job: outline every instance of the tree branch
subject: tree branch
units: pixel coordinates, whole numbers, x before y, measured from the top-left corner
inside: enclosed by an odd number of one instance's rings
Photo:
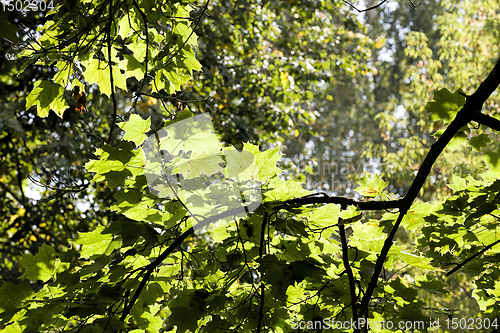
[[[500,131],[500,120],[499,120],[488,115],[481,113],[479,113],[474,115],[473,120],[477,122],[482,125],[486,126],[496,131]]]
[[[116,123],[117,113],[117,103],[115,93],[114,77],[113,73],[112,56],[111,48],[112,50],[111,37],[111,31],[114,20],[113,1],[109,1],[109,20],[107,26],[107,43],[108,63],[110,74],[111,96],[112,103],[113,105],[113,109],[112,122],[110,126],[109,136],[108,137],[107,142],[109,145],[112,139],[113,129]]]
[[[432,145],[421,166],[400,207],[400,213],[389,235],[385,241],[382,249],[377,259],[373,273],[360,305],[360,315],[368,317],[368,305],[377,285],[380,274],[389,251],[393,244],[394,237],[401,223],[404,216],[417,196],[425,181],[430,173],[432,166],[453,137],[460,129],[473,119],[476,114],[480,112],[482,106],[487,99],[496,89],[500,83],[500,57],[495,66],[486,79],[481,84],[474,94],[467,98],[464,107],[457,113],[456,117],[450,124],[438,140]]]
[[[264,304],[265,290],[265,286],[263,282],[261,280],[260,289],[260,301],[258,318],[258,322],[257,333],[260,333],[262,328],[262,324],[264,312]],[[260,240],[259,253],[259,257],[262,258],[264,254],[265,244],[265,231],[268,221],[268,215],[267,211],[264,215],[261,230]]]
[[[264,307],[265,287],[264,283],[262,282],[261,281],[260,288],[260,302],[259,307],[258,322],[257,333],[260,333],[262,328],[263,323]]]
[[[18,203],[18,204],[23,205],[25,204],[24,200],[22,200],[8,187],[2,182],[0,180],[0,186],[3,190],[11,195]]]
[[[124,309],[120,320],[125,321],[126,317],[130,312],[132,308],[149,279],[153,271],[166,259],[168,255],[172,253],[174,249],[178,247],[184,240],[194,232],[194,229],[191,227],[182,234],[162,253],[156,259],[156,260],[144,267],[146,271],[138,287],[135,292],[130,301]]]
[[[463,261],[463,262],[459,264],[451,270],[445,274],[447,275],[445,276],[449,276],[464,266],[470,261],[481,255],[485,252],[490,249],[494,246],[500,243],[500,239],[487,246],[483,249],[477,253]]]
[[[345,0],[342,1],[347,4],[358,12],[360,13],[375,9],[379,7],[383,4],[389,0],[384,0],[380,3],[376,5],[366,8],[362,10],[361,10],[357,8],[353,5],[347,1]]]
[[[394,200],[386,201],[357,201],[346,197],[330,196],[325,193],[315,193],[317,194],[309,195],[304,197],[296,198],[286,201],[282,207],[292,205],[297,205],[318,204],[322,203],[326,204],[329,203],[338,204],[344,207],[351,205],[355,206],[362,210],[382,210],[398,208],[402,205],[403,199]]]
[[[149,279],[151,275],[158,266],[183,242],[186,238],[194,233],[194,229],[192,226],[183,233],[163,252],[152,262],[140,270],[145,270],[145,273],[140,283],[130,301],[124,309],[120,320],[124,321],[134,305]],[[241,213],[241,208],[234,208],[227,211],[207,218],[198,223],[205,225],[223,218],[233,216],[236,214]]]
[[[414,8],[415,9],[421,5],[423,3],[421,2],[420,1],[418,5],[417,5],[411,0],[410,1],[411,3]]]
[[[358,301],[356,293],[356,282],[354,278],[352,270],[350,266],[348,255],[348,248],[344,224],[339,224],[339,232],[341,240],[342,250],[342,257],[344,266],[348,277],[352,307],[353,319],[354,322],[357,323],[359,322],[358,311],[357,312],[358,305]],[[360,332],[359,328],[355,327],[354,329],[354,333],[358,333]]]

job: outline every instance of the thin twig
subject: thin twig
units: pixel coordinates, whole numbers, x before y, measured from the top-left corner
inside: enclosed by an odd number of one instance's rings
[[[358,298],[356,294],[356,284],[352,270],[350,264],[348,256],[348,247],[345,229],[345,225],[341,224],[339,226],[339,232],[341,240],[342,250],[342,258],[343,262],[348,278],[351,298],[352,314],[352,318],[355,323],[358,323]],[[358,333],[360,332],[359,328],[355,327],[354,329],[354,333]]]
[[[261,280],[260,289],[260,302],[258,318],[258,322],[257,333],[260,333],[262,328],[262,322],[264,313],[263,312],[264,304],[265,290],[265,286],[263,282]],[[260,241],[259,252],[259,257],[262,258],[264,254],[265,244],[265,238],[264,240],[266,226],[268,222],[268,214],[267,211],[264,215],[262,224],[261,229]]]
[[[324,193],[320,193],[321,196],[315,196],[315,194],[304,196],[305,197],[296,198],[286,201],[283,204],[280,208],[296,205],[300,206],[310,204],[322,204],[329,203],[338,204],[344,207],[352,205],[357,207],[362,210],[384,210],[389,209],[400,208],[401,204],[403,203],[403,199],[392,200],[386,201],[357,201],[346,197],[330,196]]]
[[[477,253],[463,261],[463,262],[459,264],[451,270],[445,274],[447,275],[445,276],[449,276],[464,266],[469,262],[477,257],[481,255],[485,252],[490,249],[494,246],[500,243],[500,239],[487,246],[483,249]]]
[[[144,63],[145,68],[144,71],[144,77],[143,77],[141,85],[138,91],[139,93],[142,91],[147,80],[148,74],[149,53],[149,48],[150,44],[149,39],[148,22],[146,14],[144,12],[139,6],[136,0],[133,0],[133,4],[134,6],[138,11],[142,18],[144,25],[144,30],[146,45],[146,51]],[[137,94],[132,106],[128,112],[127,113],[127,114],[134,110],[137,104],[140,97],[140,96],[141,95]]]
[[[354,9],[360,13],[375,9],[379,7],[383,4],[389,0],[384,0],[380,3],[376,5],[366,8],[362,10],[359,9],[352,4],[345,0],[342,1],[347,4]]]
[[[494,130],[500,132],[500,120],[499,120],[488,115],[481,113],[477,113],[473,118],[473,120],[482,125],[489,127]]]
[[[416,4],[411,0],[410,1],[411,3],[414,8],[415,9],[423,3],[421,2],[420,1],[418,5],[414,5]]]
[[[111,47],[112,49],[111,40],[111,32],[113,21],[114,23],[113,1],[111,0],[109,3],[109,18],[107,30],[107,43],[108,59],[108,63],[110,74],[111,96],[113,107],[112,123],[111,124],[109,134],[107,141],[108,145],[111,141],[114,127],[116,123],[117,113],[117,103],[115,93],[114,78],[113,71],[112,58]]]

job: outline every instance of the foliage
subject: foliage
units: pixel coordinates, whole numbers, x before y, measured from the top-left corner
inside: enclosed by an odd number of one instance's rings
[[[85,121],[99,122],[110,114],[109,132],[90,133],[100,139],[93,156],[83,150],[88,183],[67,187],[115,213],[98,212],[82,219],[77,210],[44,212],[72,224],[88,221],[66,249],[52,247],[49,237],[37,237],[45,222],[31,223],[36,251],[23,253],[20,263],[25,269],[19,283],[4,281],[0,288],[0,327],[3,332],[156,332],[161,331],[189,332],[285,332],[314,331],[317,322],[370,320],[380,322],[424,321],[426,332],[431,322],[448,314],[445,309],[428,306],[425,293],[446,294],[448,287],[439,277],[460,270],[475,284],[474,295],[485,318],[496,324],[500,293],[498,259],[500,248],[497,232],[500,183],[499,150],[490,150],[500,121],[481,108],[493,105],[500,80],[500,59],[477,89],[439,89],[425,107],[426,112],[414,114],[415,128],[435,120],[431,128],[414,132],[412,138],[426,140],[433,131],[437,141],[424,153],[416,151],[411,159],[423,156],[417,167],[410,169],[411,185],[400,188],[378,175],[358,177],[357,200],[304,189],[301,183],[283,175],[277,164],[283,156],[277,148],[260,151],[258,146],[241,142],[241,151],[221,143],[211,129],[182,125],[196,122],[192,112],[181,102],[173,112],[166,101],[179,101],[183,89],[196,91],[209,75],[214,71],[229,64],[213,61],[214,53],[202,51],[205,68],[198,78],[192,72],[203,70],[195,55],[199,40],[194,31],[211,8],[207,2],[198,8],[186,2],[156,3],[150,0],[121,2],[105,1],[66,2],[45,17],[47,21],[39,27],[40,37],[26,48],[23,55],[30,59],[21,68],[28,74],[33,65],[52,68],[37,70],[31,92],[25,95],[27,108],[35,106],[39,117],[53,120],[52,127],[33,128],[31,132],[12,122],[4,126],[37,136],[25,150],[47,149],[46,129],[57,129],[66,136],[78,122],[85,129]],[[253,89],[272,89],[278,83],[283,87],[268,99],[277,105],[289,103],[298,107],[276,122],[271,121],[272,112],[253,122],[229,123],[236,131],[223,131],[223,141],[240,140],[241,128],[262,121],[266,130],[290,119],[312,120],[312,116],[298,116],[304,103],[293,102],[309,96],[304,77],[310,79],[322,95],[321,85],[334,84],[335,77],[350,76],[353,88],[358,76],[370,76],[368,63],[353,71],[357,60],[333,72],[322,55],[309,72],[300,70],[317,50],[308,47],[315,29],[305,31],[304,52],[292,57],[293,48],[273,35],[265,36],[278,46],[273,52],[290,53],[291,63],[281,64],[278,56],[254,65],[277,74],[278,81],[264,83],[265,75],[243,76],[250,83],[249,108],[231,108],[238,95],[230,95],[235,82],[208,87],[222,103],[220,118],[214,117],[216,129],[224,128],[231,117],[242,117],[261,102]],[[360,52],[375,39],[343,29],[361,27],[346,19],[344,27],[334,26],[341,15],[330,17],[310,6],[291,2],[274,8],[275,3],[255,8],[234,24],[221,25],[226,47],[242,52],[230,39],[241,40],[248,53],[230,64],[239,66],[254,52],[259,55],[273,48],[260,48],[263,34],[238,35],[231,25],[267,24],[266,16],[281,22],[282,27],[311,23],[309,12],[337,28],[328,33],[366,42]],[[446,147],[454,149],[456,155],[465,153],[460,146],[473,148],[486,167],[477,177],[454,175],[442,202],[416,200]],[[240,183],[238,203],[250,204],[256,183],[261,194],[259,207],[247,205],[244,218],[223,203],[236,201],[225,186]],[[5,232],[16,235],[27,207],[34,207],[2,183],[2,188],[18,201],[17,217],[12,218]],[[148,119],[133,111],[141,98],[159,99],[166,117],[156,109]],[[397,232],[415,231],[418,246],[412,249]],[[67,103],[76,86],[85,94],[74,93],[76,108],[90,112],[79,115]],[[7,131],[1,142],[12,157],[12,138]],[[17,162],[17,172],[4,175],[7,185],[21,174],[22,164]],[[77,151],[82,136],[59,154]],[[410,36],[425,49],[425,37],[417,33]],[[399,156],[397,143],[386,156],[390,159]],[[115,197],[112,203],[97,189],[105,189]],[[348,9],[335,3],[320,10]],[[368,327],[349,327],[346,331],[368,331]],[[333,54],[343,59],[349,47]],[[57,116],[68,124],[58,128]],[[338,96],[356,101],[358,95]],[[47,124],[35,117],[31,123]]]
[[[192,88],[185,91],[183,100],[198,102],[188,103],[197,109],[211,114],[215,127],[220,129],[222,140],[240,148],[243,141],[266,144],[278,144],[290,137],[295,137],[310,132],[313,136],[316,132],[311,127],[319,116],[319,109],[313,106],[324,97],[316,95],[319,88],[327,82],[335,81],[341,84],[345,77],[352,77],[356,72],[369,70],[367,64],[360,60],[369,56],[369,46],[375,42],[363,34],[363,28],[351,11],[340,2],[332,1],[303,2],[299,1],[210,1],[211,19],[217,24],[201,24],[199,32],[199,58],[204,70],[195,74]]]
[[[50,78],[54,73],[53,68],[45,68],[38,66],[28,67],[21,73],[19,68],[22,63],[17,45],[9,43],[4,39],[2,44],[4,48],[0,55],[1,72],[0,97],[3,106],[0,118],[0,149],[2,153],[0,161],[0,209],[2,218],[0,242],[1,255],[0,276],[3,281],[15,282],[24,271],[19,264],[20,257],[24,253],[36,254],[42,244],[47,244],[60,251],[69,246],[68,238],[74,238],[78,231],[87,231],[95,224],[106,219],[106,212],[94,209],[90,207],[107,206],[111,197],[111,192],[99,185],[95,190],[90,183],[90,175],[84,172],[83,166],[92,156],[96,146],[100,144],[110,126],[106,120],[109,109],[100,98],[88,99],[98,107],[101,113],[91,111],[82,115],[67,112],[62,119],[53,114],[46,118],[37,117],[35,108],[25,109],[25,98],[33,87],[33,82]],[[26,32],[43,23],[45,19],[32,12],[25,14],[14,12],[9,13],[1,11],[4,21],[19,24]],[[22,34],[22,29],[13,24],[6,24],[3,36],[13,42],[17,40],[10,35]]]

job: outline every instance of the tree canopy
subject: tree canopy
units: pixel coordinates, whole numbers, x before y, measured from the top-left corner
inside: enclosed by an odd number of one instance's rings
[[[361,4],[344,1],[192,1],[112,0],[82,1],[40,1],[21,8],[16,1],[3,3],[0,73],[0,146],[1,242],[0,332],[318,332],[330,330],[357,332],[498,331],[500,323],[500,240],[497,229],[500,212],[500,164],[498,94],[500,79],[499,21],[500,7],[496,1],[367,1]]]

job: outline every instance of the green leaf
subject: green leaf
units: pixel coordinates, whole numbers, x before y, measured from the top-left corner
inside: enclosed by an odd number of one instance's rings
[[[263,281],[272,285],[270,295],[278,299],[283,298],[286,294],[287,289],[290,284],[292,284],[292,271],[289,266],[285,260],[280,260],[275,256],[271,255],[267,255],[263,257],[256,260],[260,265],[259,270],[263,276]]]
[[[460,146],[468,144],[467,143],[467,135],[465,132],[461,131],[458,131],[450,141],[446,147],[452,151],[453,151],[457,150]]]
[[[489,171],[496,173],[497,175],[500,174],[500,149],[495,152],[493,151],[486,151],[484,154],[484,161],[489,165],[491,170]]]
[[[432,266],[429,259],[425,258],[409,253],[402,251],[401,251],[399,255],[402,260],[406,263],[412,266],[420,269],[423,270],[435,271],[441,269]]]
[[[129,15],[125,15],[119,20],[118,24],[119,28],[118,31],[118,35],[125,39],[133,35],[137,29],[141,29],[136,24],[134,12],[132,12],[132,11],[127,14]]]
[[[457,90],[455,93],[451,93],[448,89],[444,88],[439,90],[434,93],[433,101],[426,104],[425,110],[429,113],[429,117],[432,121],[443,120],[444,123],[450,123],[455,117],[457,113],[465,104],[466,100],[464,96],[460,94],[461,90]]]
[[[418,287],[427,291],[428,292],[436,294],[446,294],[450,292],[446,289],[448,288],[448,284],[436,278],[432,275],[422,275],[416,277],[416,282]]]
[[[254,180],[265,181],[274,176],[274,175],[278,175],[282,171],[276,165],[277,161],[281,158],[281,154],[278,148],[268,150],[264,152],[260,152],[258,146],[253,145],[249,143],[244,143],[243,150],[253,154],[254,160],[250,166],[246,168],[243,172],[240,172],[238,177],[240,181],[250,180]]]
[[[347,207],[347,209],[341,211],[339,215],[339,216],[342,220],[342,224],[349,224],[357,221],[361,219],[362,217],[362,213],[356,206],[352,205],[351,205]]]
[[[145,66],[141,63],[134,57],[130,55],[125,54],[123,55],[124,59],[124,60],[119,61],[119,67],[122,71],[123,69],[128,76],[129,77],[134,77],[138,80],[142,80],[144,78],[145,70]]]
[[[83,72],[86,81],[91,84],[97,84],[99,87],[101,92],[109,97],[111,96],[111,79],[109,65],[107,62],[98,60],[99,59],[90,58],[90,59],[81,61],[85,67],[84,74]],[[127,92],[126,78],[125,74],[121,73],[118,65],[114,64],[112,69],[113,75],[113,83],[116,88],[120,88]]]
[[[121,241],[114,239],[113,235],[103,233],[104,227],[99,225],[94,231],[90,232],[83,233],[79,233],[78,237],[72,243],[83,246],[80,252],[82,257],[87,258],[97,255],[108,255],[115,249],[121,247]]]
[[[0,321],[0,325],[5,323],[9,321],[12,317],[18,310],[24,300],[28,298],[33,292],[33,290],[29,282],[25,280],[16,285],[9,282],[4,282],[0,288],[0,317],[3,321]]]
[[[187,159],[185,163],[179,164],[176,169],[176,170],[184,176],[184,179],[193,179],[202,176],[202,175],[211,176],[223,171],[222,167],[220,166],[223,162],[221,155],[211,155],[192,153],[189,159]]]
[[[190,26],[189,21],[178,21],[175,25],[173,31],[176,34],[180,35],[182,38],[182,43],[185,43],[187,40],[187,44],[193,45],[197,45],[197,37],[195,33],[193,31]]]
[[[91,160],[85,164],[85,168],[90,172],[95,172],[98,174],[103,174],[107,173],[111,171],[121,171],[125,168],[122,162],[114,160],[110,161],[102,160]]]
[[[104,174],[105,178],[108,183],[109,187],[113,188],[118,186],[124,184],[125,179],[132,176],[132,174],[129,169],[124,169],[120,171],[111,171]]]
[[[28,254],[24,254],[21,259],[20,262],[26,270],[22,277],[32,280],[42,280],[43,282],[47,281],[59,273],[65,270],[69,267],[69,263],[62,262],[58,255],[53,248],[45,244],[43,244],[38,253],[34,256]]]
[[[189,330],[194,333],[197,330],[198,326],[197,322],[201,317],[205,309],[205,301],[210,294],[206,290],[202,289],[197,290],[193,289],[185,289],[176,294],[176,298],[171,301],[169,307],[171,311],[171,314],[168,318],[168,324],[175,325],[177,326],[177,331],[182,332],[186,332]],[[186,320],[186,313],[189,313],[189,320]]]
[[[340,211],[340,206],[333,204],[328,204],[314,210],[312,215],[311,222],[315,225],[321,228],[331,226],[335,226],[338,222],[339,215]]]
[[[294,219],[284,219],[278,218],[273,222],[273,226],[279,231],[285,234],[296,236],[308,237],[309,233],[308,229],[304,221],[298,221]]]
[[[69,81],[70,75],[72,75],[72,67],[70,63],[62,61],[61,61],[57,63],[58,72],[54,75],[53,80],[55,83],[59,84],[63,87],[67,86],[67,85]]]
[[[401,225],[407,230],[414,230],[425,222],[424,217],[429,216],[433,210],[433,206],[428,203],[417,203],[419,204],[414,203],[410,208],[403,218]]]
[[[174,123],[167,124],[165,128],[158,132],[160,150],[166,150],[169,154],[177,156],[182,151],[187,152],[191,151],[198,155],[220,155],[222,146],[217,136],[212,133],[214,131],[209,114],[202,114],[194,117],[190,117]],[[152,143],[157,147],[157,142]],[[151,137],[150,140],[154,141]]]
[[[148,51],[148,47],[146,45],[145,41],[141,39],[137,39],[137,40],[130,44],[127,44],[127,46],[133,53],[134,58],[140,63],[144,63],[147,51]]]
[[[126,202],[121,203],[120,205],[115,205],[117,204],[111,206],[111,210],[116,211],[133,220],[138,221],[146,221],[149,215],[152,215],[157,211],[153,208],[154,200],[149,198],[144,197],[139,204],[129,204]]]
[[[106,228],[105,232],[113,235],[118,234],[120,235],[123,241],[123,246],[133,245],[139,237],[143,237],[146,241],[154,245],[158,240],[157,234],[151,225],[125,218],[120,218],[113,221],[111,225],[107,228]]]
[[[126,122],[122,122],[117,124],[121,129],[125,131],[125,134],[122,140],[126,140],[134,142],[137,146],[141,145],[147,138],[146,133],[150,131],[151,120],[149,116],[145,121],[140,116],[135,114],[131,114],[129,120]]]
[[[466,189],[467,185],[466,179],[461,177],[454,174],[452,174],[452,176],[453,184],[447,184],[447,186],[456,192],[459,191]]]
[[[373,175],[371,178],[367,176],[363,177],[357,181],[359,185],[355,190],[355,191],[364,196],[369,197],[375,197],[382,194],[383,189],[388,186],[388,182],[384,182],[378,175]]]
[[[97,150],[95,154],[101,158],[98,160],[91,160],[85,164],[86,171],[98,173],[93,179],[93,181],[108,181],[111,187],[117,186],[123,184],[124,180],[129,177],[140,175],[144,171],[140,168],[143,164],[143,154],[141,149],[133,150],[133,143],[129,141],[121,141],[117,148],[107,145],[103,146],[103,148]],[[127,166],[127,170],[124,170],[125,166]]]
[[[290,267],[293,273],[292,275],[293,281],[300,282],[307,278],[314,282],[319,282],[327,275],[324,269],[313,263],[308,259],[300,261],[295,261],[290,264]]]
[[[47,117],[51,109],[62,119],[64,111],[68,108],[68,106],[64,97],[64,87],[59,84],[44,80],[40,80],[35,82],[33,90],[30,93],[26,98],[26,109],[28,109],[35,104],[38,108],[37,113],[39,117]]]
[[[310,194],[310,191],[306,190],[302,187],[302,183],[293,180],[283,181],[279,178],[270,182],[268,186],[271,189],[268,191],[263,193],[265,199],[262,201],[284,201],[303,196]]]
[[[239,175],[249,167],[253,163],[254,159],[254,155],[248,151],[244,151],[240,152],[233,147],[227,147],[229,148],[224,148],[223,153],[225,157],[226,165],[225,172],[226,170],[226,177],[233,178],[238,181],[246,179],[240,179]]]
[[[181,53],[182,61],[191,75],[193,70],[200,71],[201,71],[202,67],[200,63],[196,58],[195,54],[192,49],[186,50],[187,49],[182,49]]]
[[[350,225],[354,232],[350,239],[351,245],[356,246],[360,249],[366,251],[371,251],[378,252],[382,249],[386,236],[379,224],[378,221],[372,221],[365,223],[359,221]]]
[[[475,137],[474,137],[469,140],[469,144],[477,151],[480,151],[481,148],[486,147],[489,142],[491,142],[491,139],[490,139],[488,134],[484,133],[483,133]]]
[[[187,74],[183,73],[184,69],[181,69],[173,65],[169,65],[164,69],[158,70],[155,77],[154,82],[154,86],[153,91],[158,92],[163,89],[169,94],[173,94],[178,91],[180,91],[180,86],[190,80],[191,76]]]
[[[136,320],[139,322],[143,313],[148,312],[150,307],[155,305],[157,299],[164,296],[164,292],[160,285],[156,282],[151,282],[146,285],[145,289],[141,293],[137,301],[132,309],[132,313]]]

